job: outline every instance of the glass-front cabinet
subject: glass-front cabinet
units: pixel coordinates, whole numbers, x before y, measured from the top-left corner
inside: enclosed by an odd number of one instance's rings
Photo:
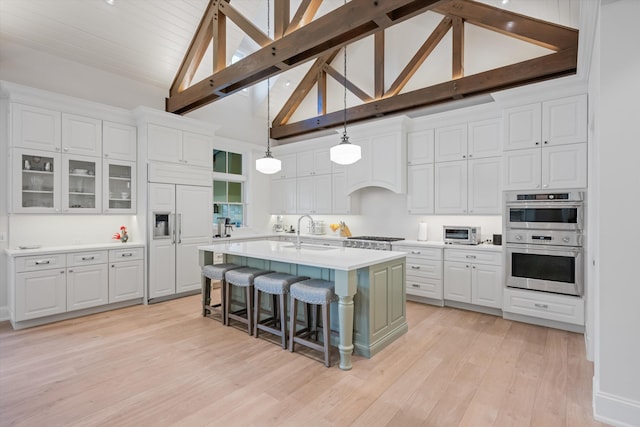
[[[54,213],[60,211],[60,201],[61,177],[59,171],[61,155],[56,153],[46,152],[35,150],[15,149],[13,159],[13,176],[14,186],[12,210],[17,213]]]
[[[104,170],[103,197],[103,212],[108,213],[135,213],[136,209],[136,198],[135,162],[104,160],[103,166]]]
[[[63,212],[86,213],[100,213],[102,199],[100,196],[101,192],[100,181],[102,174],[102,160],[97,158],[82,156],[71,156],[63,155],[62,190],[62,208]]]

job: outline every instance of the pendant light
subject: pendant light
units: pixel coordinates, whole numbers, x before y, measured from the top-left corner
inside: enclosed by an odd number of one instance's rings
[[[270,150],[270,79],[267,79],[267,149],[264,157],[256,160],[256,171],[266,174],[274,174],[281,170],[281,160],[274,158]],[[267,37],[270,33],[270,8],[269,6],[270,0],[267,0]]]
[[[347,47],[345,44],[344,51],[344,128],[340,143],[330,148],[330,160],[341,165],[347,165],[352,164],[361,159],[361,147],[350,143],[347,134],[347,108],[346,104],[347,88]]]

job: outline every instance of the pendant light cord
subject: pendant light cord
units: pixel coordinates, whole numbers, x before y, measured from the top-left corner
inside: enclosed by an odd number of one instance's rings
[[[347,134],[347,46],[345,43],[344,50],[344,98],[343,100],[344,104],[344,108],[343,112],[344,116],[344,126],[343,135],[342,139],[344,143],[348,141]],[[343,5],[346,5],[346,0],[344,1]]]
[[[271,126],[270,119],[270,77],[267,80],[267,150],[266,155],[267,157],[271,156],[270,147],[270,124]],[[267,0],[267,37],[270,37],[270,0]]]

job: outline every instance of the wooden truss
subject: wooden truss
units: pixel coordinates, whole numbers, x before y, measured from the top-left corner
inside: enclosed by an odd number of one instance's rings
[[[331,76],[362,100],[363,104],[346,109],[346,120],[351,123],[449,101],[576,73],[577,64],[578,34],[577,30],[517,14],[469,0],[353,0],[316,20],[312,20],[322,0],[303,0],[290,21],[289,0],[275,0],[274,26],[275,41],[270,38],[234,9],[227,0],[211,0],[171,88],[166,104],[166,111],[182,114],[200,107],[315,58],[314,63],[272,122],[271,137],[281,139],[342,125],[345,115],[345,110],[327,113],[326,75]],[[464,21],[472,24],[549,49],[552,54],[468,76],[464,76]],[[385,91],[384,72],[384,29],[430,10],[443,15],[442,20],[391,84]],[[370,35],[374,35],[374,94],[367,94],[330,65],[343,46]],[[449,30],[453,33],[452,80],[406,93],[400,92]],[[230,19],[243,31],[261,46],[260,50],[233,64],[226,66],[226,18]],[[317,89],[317,117],[289,124],[291,117],[315,85]],[[213,75],[193,85],[188,86],[213,38]]]

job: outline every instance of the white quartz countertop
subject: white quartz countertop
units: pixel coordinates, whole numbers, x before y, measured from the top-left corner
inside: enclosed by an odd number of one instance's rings
[[[144,243],[133,243],[129,242],[124,244],[120,242],[112,242],[114,243],[92,244],[57,246],[46,246],[29,249],[5,249],[5,252],[9,257],[36,255],[47,253],[62,253],[88,251],[121,249],[145,247]]]
[[[441,241],[429,241],[407,240],[401,240],[403,241],[392,242],[392,248],[402,250],[399,248],[403,245],[419,246],[460,250],[479,250],[497,252],[501,252],[503,247],[500,245],[496,245],[484,243],[476,245],[450,244],[446,244]]]
[[[201,250],[274,261],[325,268],[349,271],[405,257],[405,252],[389,251],[383,251],[308,244],[303,244],[301,249],[296,249],[292,242],[270,241],[250,241],[248,242],[233,242],[202,246],[197,249]]]

